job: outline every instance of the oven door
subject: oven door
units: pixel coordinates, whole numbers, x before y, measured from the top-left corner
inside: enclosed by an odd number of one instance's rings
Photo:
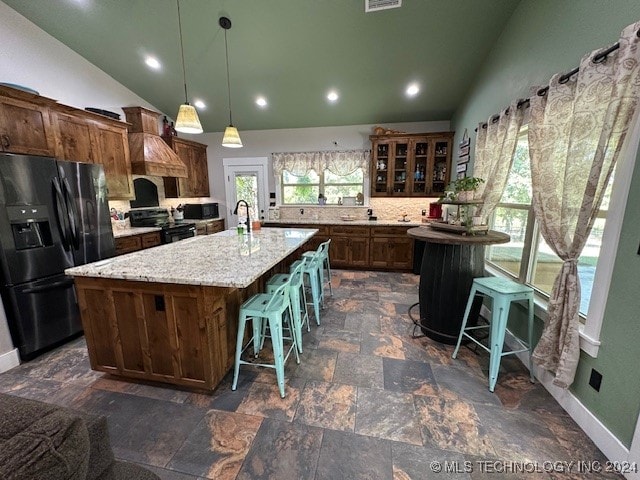
[[[165,244],[172,243],[188,238],[194,237],[196,233],[196,229],[195,225],[185,228],[177,228],[167,229],[162,231],[162,242]]]

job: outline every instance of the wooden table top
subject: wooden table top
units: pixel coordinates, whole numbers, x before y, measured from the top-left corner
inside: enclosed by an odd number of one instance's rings
[[[490,230],[485,234],[481,233],[473,235],[463,235],[456,233],[452,233],[433,229],[428,226],[423,226],[415,228],[409,229],[406,234],[413,238],[432,243],[462,245],[485,245],[507,243],[510,241],[510,236],[504,233]]]

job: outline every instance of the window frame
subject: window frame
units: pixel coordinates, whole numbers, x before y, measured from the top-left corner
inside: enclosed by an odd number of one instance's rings
[[[278,193],[280,197],[279,204],[283,206],[312,205],[317,205],[317,200],[311,203],[285,203],[285,194],[284,196],[285,187],[306,186],[318,186],[320,192],[324,194],[326,193],[326,186],[335,186],[339,187],[350,186],[362,187],[362,191],[366,205],[369,195],[366,186],[368,183],[367,173],[364,168],[359,168],[362,172],[362,184],[358,183],[325,183],[325,173],[328,169],[323,169],[321,173],[316,172],[315,169],[311,169],[318,175],[319,183],[306,183],[302,184],[298,183],[294,184],[284,182],[284,173],[285,171],[292,175],[288,170],[284,170],[277,180],[279,184]],[[339,206],[337,203],[327,203],[326,206]]]
[[[596,266],[592,291],[586,315],[580,314],[584,321],[580,326],[580,348],[591,357],[597,358],[600,344],[600,335],[619,244],[621,231],[633,174],[635,163],[640,147],[640,109],[638,109],[631,124],[616,166],[616,174],[613,181],[610,202],[608,207],[600,252]],[[518,281],[523,281],[535,289],[535,316],[546,320],[549,295],[529,283],[532,272],[531,265],[537,246],[532,248],[533,241],[539,242],[540,235],[538,224],[533,215],[533,207],[529,205],[529,214]],[[485,252],[485,269],[489,275],[515,278],[512,274],[489,261]],[[499,203],[498,207],[515,208],[523,208],[522,204]]]

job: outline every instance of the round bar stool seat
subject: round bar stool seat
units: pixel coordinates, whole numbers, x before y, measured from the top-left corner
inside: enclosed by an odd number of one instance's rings
[[[451,358],[456,358],[463,337],[466,337],[490,353],[489,390],[493,392],[497,381],[501,358],[505,356],[525,352],[529,352],[529,366],[531,382],[534,382],[533,366],[531,357],[533,336],[534,299],[533,288],[506,278],[498,277],[482,277],[473,279],[473,281],[456,347]],[[503,353],[503,346],[511,302],[528,301],[528,343],[516,337],[523,349]],[[488,325],[466,327],[469,315],[476,295],[483,296],[491,299],[492,318]],[[467,332],[489,328],[489,348],[483,344]]]

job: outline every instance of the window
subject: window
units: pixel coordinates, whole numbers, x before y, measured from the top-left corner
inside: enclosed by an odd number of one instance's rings
[[[492,229],[506,233],[512,237],[508,244],[490,246],[487,250],[486,256],[487,262],[507,275],[517,279],[534,287],[538,293],[547,298],[551,292],[556,277],[562,266],[562,261],[541,236],[531,205],[531,177],[527,133],[527,128],[523,126],[514,156],[514,160],[501,201],[495,211],[492,221]],[[587,242],[578,261],[578,273],[581,285],[581,297],[580,314],[584,317],[587,313],[594,281],[596,266],[600,251],[613,181],[613,175],[608,185],[602,205]]]
[[[339,176],[325,169],[320,176],[314,170],[310,170],[305,176],[298,176],[294,175],[287,170],[283,170],[281,182],[283,204],[318,204],[318,195],[322,192],[327,200],[327,204],[338,204],[338,199],[346,197],[355,197],[360,193],[364,192],[364,174],[363,169],[359,168],[349,175]]]

